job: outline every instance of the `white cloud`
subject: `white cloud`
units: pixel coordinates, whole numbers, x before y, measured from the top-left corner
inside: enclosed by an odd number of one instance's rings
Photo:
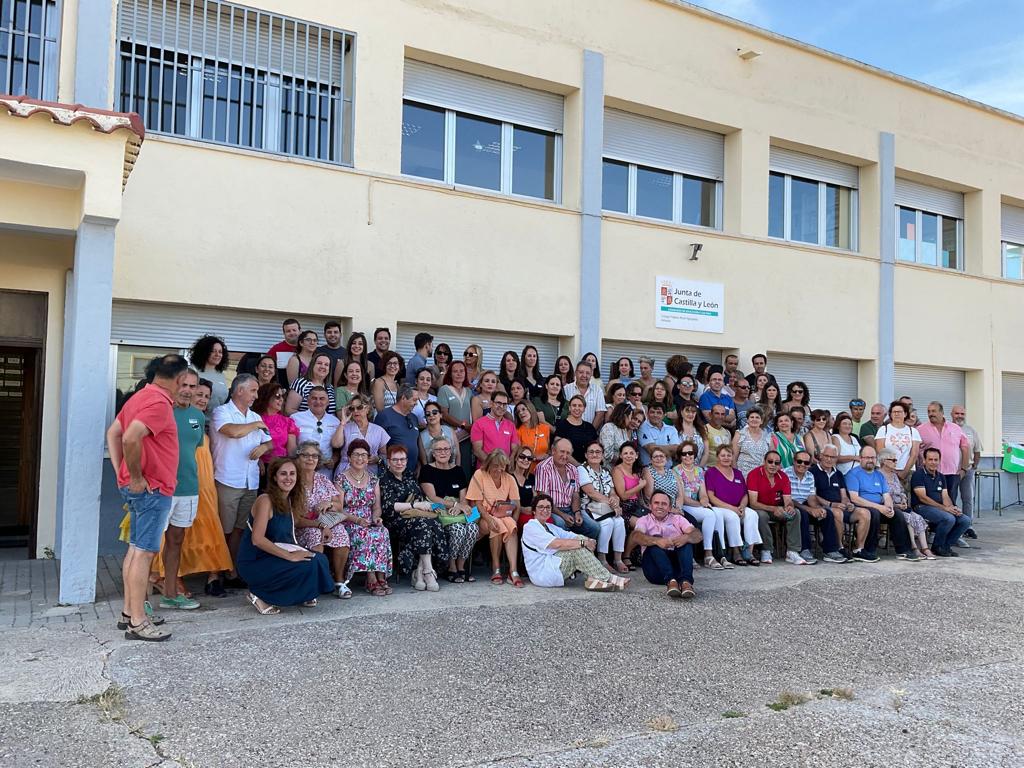
[[[771,20],[770,16],[759,0],[688,0],[694,4],[736,19],[767,28]]]
[[[981,102],[1024,116],[1024,71],[1019,66],[1020,52],[1024,47],[1024,41],[1016,40],[972,52],[946,67],[918,76],[922,81]]]

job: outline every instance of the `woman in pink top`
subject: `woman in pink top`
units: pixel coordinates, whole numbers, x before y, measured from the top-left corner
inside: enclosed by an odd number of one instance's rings
[[[261,456],[261,475],[264,469],[275,458],[295,455],[299,429],[293,420],[282,413],[286,391],[277,381],[260,385],[252,410],[261,416],[270,433],[273,447]]]

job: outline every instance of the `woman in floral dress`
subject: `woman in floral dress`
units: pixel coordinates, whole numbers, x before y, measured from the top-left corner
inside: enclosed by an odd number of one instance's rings
[[[418,590],[438,591],[437,575],[432,564],[432,556],[446,562],[449,558],[449,549],[445,532],[438,519],[432,503],[427,500],[414,476],[405,474],[408,461],[406,448],[401,445],[391,445],[387,450],[388,471],[384,472],[380,480],[381,509],[386,526],[392,533],[398,553],[399,571],[403,574],[411,574],[414,588]]]
[[[392,556],[389,531],[383,527],[377,477],[368,471],[368,461],[372,450],[366,440],[356,439],[349,443],[347,451],[349,465],[338,479],[337,484],[344,502],[345,528],[349,535],[351,546],[348,568],[348,579],[357,573],[366,572],[366,590],[375,596],[384,596],[394,593],[386,579],[391,573]]]
[[[341,512],[342,504],[338,489],[332,482],[317,471],[323,459],[318,442],[310,440],[302,442],[298,447],[296,461],[305,493],[306,504],[304,510],[295,510],[296,543],[312,551],[323,552],[326,547],[335,583],[335,596],[344,599],[352,598],[352,593],[347,584],[346,570],[350,549],[350,539],[343,521],[334,522]]]

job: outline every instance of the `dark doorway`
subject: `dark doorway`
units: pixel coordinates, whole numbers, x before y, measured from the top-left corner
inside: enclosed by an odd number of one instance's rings
[[[39,350],[26,348],[0,347],[0,433],[8,437],[0,443],[0,546],[25,548],[34,553],[34,539],[38,494],[38,462],[39,389],[38,360]]]
[[[30,558],[35,557],[40,463],[40,434],[42,423],[43,358],[46,329],[47,294],[3,289],[0,293],[0,433],[6,438],[0,442],[0,546],[4,553],[13,553],[14,548],[22,550]]]

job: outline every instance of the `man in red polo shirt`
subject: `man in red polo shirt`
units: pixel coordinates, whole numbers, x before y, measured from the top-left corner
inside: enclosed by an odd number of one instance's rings
[[[145,604],[150,570],[168,523],[176,481],[179,448],[173,403],[188,371],[187,361],[179,355],[165,355],[154,368],[153,380],[130,398],[107,431],[107,443],[112,465],[116,468],[118,485],[130,514],[130,531],[129,548],[123,564],[124,606],[118,628],[125,630],[125,638],[160,642],[169,638],[170,633],[154,625],[164,622],[159,618],[147,619]]]
[[[750,507],[757,512],[759,520],[759,530],[762,540],[761,563],[772,564],[773,533],[771,527],[771,522],[783,522],[786,528],[787,550],[786,562],[797,565],[808,564],[799,554],[801,547],[801,517],[793,502],[791,494],[791,484],[787,475],[781,469],[781,455],[773,449],[766,453],[763,465],[750,471],[746,479]]]

